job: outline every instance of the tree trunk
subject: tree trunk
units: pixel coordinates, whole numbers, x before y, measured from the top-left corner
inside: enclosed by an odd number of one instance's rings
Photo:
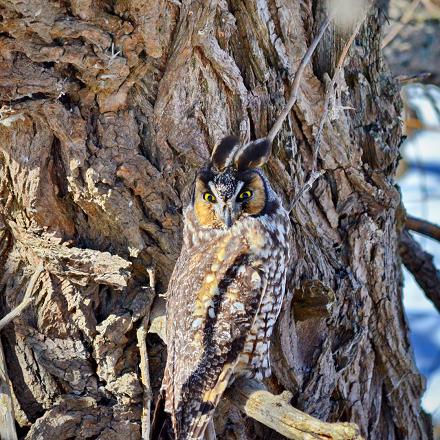
[[[213,146],[226,134],[237,134],[244,140],[265,136],[288,98],[292,77],[323,17],[323,0],[182,0],[99,0],[28,1],[0,0],[0,54],[1,116],[0,122],[1,236],[1,317],[20,302],[35,267],[42,261],[45,268],[33,304],[1,332],[8,374],[11,382],[19,439],[139,439],[143,397],[136,332],[151,307],[155,292],[148,287],[148,268],[155,269],[157,293],[164,293],[181,244],[182,208],[187,202],[196,169],[206,164]],[[400,196],[393,182],[401,136],[399,91],[391,79],[380,53],[382,14],[373,6],[350,53],[329,111],[330,119],[323,132],[317,167],[327,172],[292,210],[293,246],[289,290],[273,341],[271,390],[293,392],[293,406],[325,421],[355,421],[368,439],[430,439],[430,422],[419,406],[424,383],[415,366],[402,304],[402,277],[398,252]],[[349,35],[329,29],[311,66],[307,67],[296,104],[274,144],[273,155],[265,170],[287,206],[312,171],[315,137],[323,109],[328,74],[332,76],[340,48]],[[279,437],[223,402],[216,421],[218,438],[265,439]],[[157,395],[167,349],[153,334],[147,340],[152,388]]]

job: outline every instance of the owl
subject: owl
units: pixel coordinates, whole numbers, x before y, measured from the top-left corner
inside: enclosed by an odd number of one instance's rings
[[[168,353],[162,389],[165,401],[165,410],[171,414],[172,426],[176,440],[197,440],[201,439],[226,388],[239,376],[261,379],[270,375],[269,354],[270,338],[283,301],[289,255],[289,216],[260,168],[269,158],[271,147],[269,142],[264,139],[241,145],[236,137],[225,137],[214,150],[209,165],[197,173],[191,202],[184,212],[183,246],[170,281],[167,296],[167,337]]]

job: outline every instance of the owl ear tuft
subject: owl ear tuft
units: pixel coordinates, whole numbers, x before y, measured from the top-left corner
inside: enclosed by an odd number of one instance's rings
[[[271,152],[271,144],[267,138],[263,138],[251,142],[245,145],[238,150],[234,157],[234,166],[240,171],[248,169],[260,167],[266,163],[270,156]]]
[[[228,136],[223,138],[219,144],[214,148],[211,157],[211,163],[213,167],[220,171],[231,165],[235,155],[238,150],[240,146],[239,139],[235,136]]]

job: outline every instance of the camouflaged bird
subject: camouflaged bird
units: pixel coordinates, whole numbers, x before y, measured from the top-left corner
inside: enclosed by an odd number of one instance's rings
[[[285,290],[286,273],[289,256],[289,236],[290,224],[288,214],[260,168],[268,159],[271,148],[269,142],[264,139],[242,146],[235,137],[227,137],[214,149],[209,166],[197,173],[192,200],[184,213],[183,247],[170,281],[167,297],[167,331],[168,355],[162,391],[165,395],[165,410],[170,413],[176,440],[201,440],[216,407],[226,388],[238,376],[262,378],[270,375],[269,354],[270,337],[280,310]]]

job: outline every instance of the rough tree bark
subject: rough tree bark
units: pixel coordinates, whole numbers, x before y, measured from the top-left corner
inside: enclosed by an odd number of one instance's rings
[[[41,1],[0,0],[0,81],[2,106],[0,115],[1,267],[1,317],[19,303],[35,267],[43,261],[45,270],[33,305],[1,332],[20,439],[139,439],[143,397],[136,332],[153,303],[154,291],[148,285],[148,269],[155,268],[158,292],[164,294],[181,242],[181,215],[196,168],[205,165],[211,149],[224,135],[234,133],[245,139],[265,136],[288,97],[292,76],[323,16],[323,0],[150,0],[83,0]],[[317,163],[326,173],[292,211],[293,253],[288,293],[273,342],[272,359],[274,376],[268,385],[274,391],[290,390],[296,407],[326,421],[355,421],[369,439],[430,439],[430,424],[419,405],[424,383],[415,367],[401,300],[401,271],[397,245],[402,222],[395,215],[401,199],[393,181],[401,136],[399,92],[383,63],[380,48],[383,14],[372,6],[338,81]],[[345,37],[330,28],[312,65],[307,67],[298,100],[274,145],[274,153],[265,170],[287,206],[312,170],[313,148],[328,81]],[[262,439],[282,437],[245,417],[224,401],[216,421],[219,438]],[[166,352],[159,339],[150,335],[147,341],[152,388],[157,394]]]

